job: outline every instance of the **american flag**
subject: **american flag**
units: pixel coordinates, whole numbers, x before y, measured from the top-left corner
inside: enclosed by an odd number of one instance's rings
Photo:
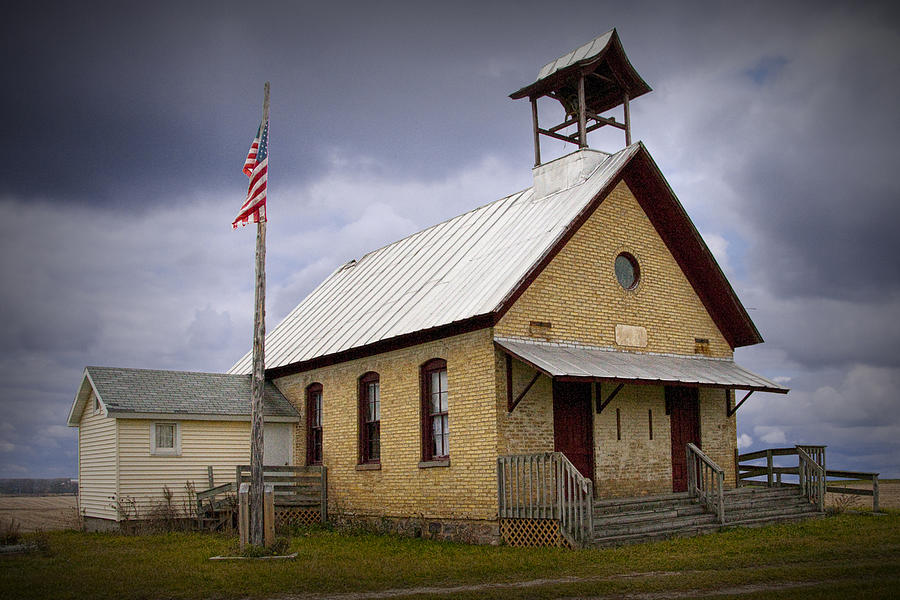
[[[236,229],[240,225],[266,221],[267,163],[268,120],[260,126],[252,143],[243,167],[243,171],[250,179],[247,196],[237,216],[231,225]]]

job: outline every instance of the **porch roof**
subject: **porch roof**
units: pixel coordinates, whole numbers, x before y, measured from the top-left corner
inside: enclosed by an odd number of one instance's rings
[[[643,353],[624,351],[608,348],[570,343],[557,343],[497,337],[493,340],[500,349],[554,379],[596,381],[614,381],[622,383],[650,383],[739,389],[780,393],[787,393],[789,389],[752,372],[736,364],[733,360],[700,356]]]

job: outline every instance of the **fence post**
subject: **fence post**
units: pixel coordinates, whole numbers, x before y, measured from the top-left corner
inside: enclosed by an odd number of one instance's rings
[[[720,471],[717,473],[718,483],[718,490],[717,511],[720,524],[724,525],[725,521],[724,498],[724,473]]]
[[[239,527],[240,547],[243,551],[249,540],[249,483],[242,483],[238,489],[239,505]]]
[[[873,477],[873,512],[879,512],[879,489],[878,476],[876,473]]]
[[[320,520],[324,524],[327,520],[327,468],[324,464],[320,466],[321,480],[320,478],[321,488],[320,492],[321,496]]]
[[[773,457],[771,449],[766,449],[767,473],[767,487],[773,487]]]
[[[275,520],[274,497],[274,486],[271,482],[264,484],[264,545],[267,549],[274,544],[275,536]]]

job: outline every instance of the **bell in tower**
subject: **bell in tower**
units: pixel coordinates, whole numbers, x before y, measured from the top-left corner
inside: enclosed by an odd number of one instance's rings
[[[624,130],[626,146],[631,144],[629,101],[652,90],[629,63],[615,28],[563,56],[547,64],[541,69],[535,82],[511,94],[512,100],[527,97],[531,100],[534,135],[535,166],[541,165],[540,146],[540,135],[546,136],[574,144],[579,148],[587,148],[587,134],[605,126]],[[537,100],[545,95],[560,102],[565,112],[562,122],[548,128],[539,127]],[[624,122],[619,122],[613,117],[601,115],[621,105],[624,109]],[[573,125],[578,126],[574,132],[565,133]]]

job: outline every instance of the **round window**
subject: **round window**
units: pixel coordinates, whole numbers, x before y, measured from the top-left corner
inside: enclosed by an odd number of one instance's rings
[[[616,257],[614,265],[616,278],[621,286],[627,290],[633,290],[637,285],[639,280],[640,274],[639,266],[634,256],[627,252],[623,252]]]

